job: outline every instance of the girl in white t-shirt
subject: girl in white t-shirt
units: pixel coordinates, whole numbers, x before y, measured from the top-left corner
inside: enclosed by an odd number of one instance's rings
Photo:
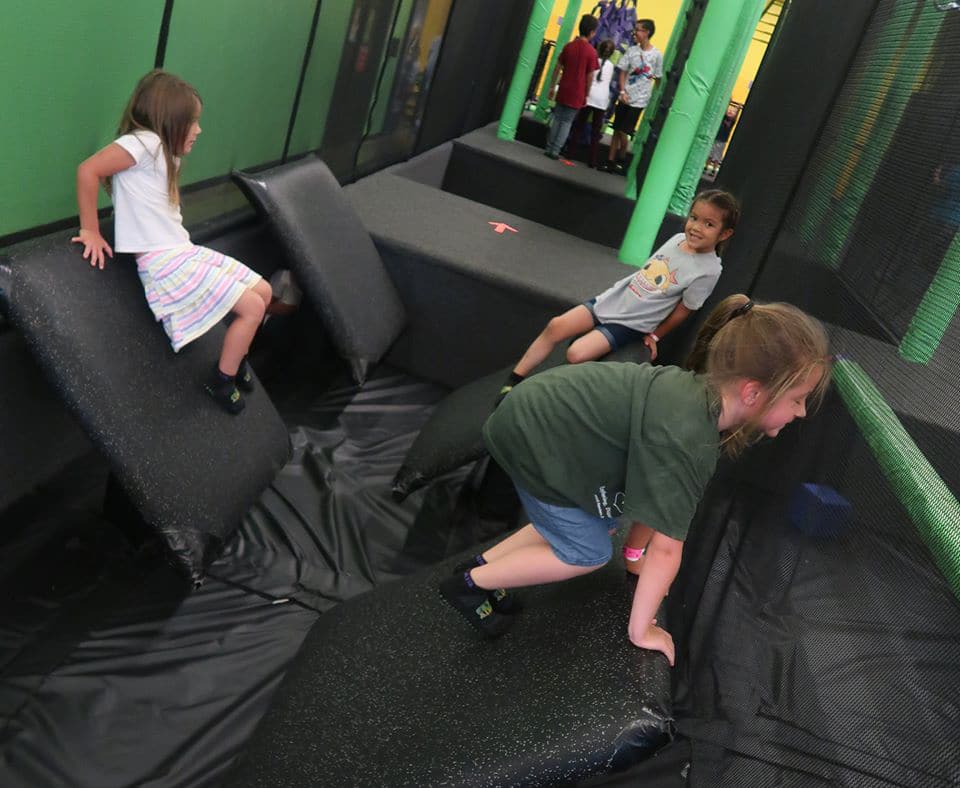
[[[615,69],[614,65],[609,59],[613,53],[615,46],[612,39],[606,39],[597,47],[597,53],[600,60],[600,68],[592,74],[586,105],[577,114],[567,142],[567,154],[572,157],[583,136],[583,129],[589,118],[591,123],[591,142],[588,164],[592,169],[597,166],[599,145],[602,135],[603,126],[610,100],[609,91],[611,82]]]
[[[197,91],[185,81],[157,68],[140,79],[123,114],[118,131],[119,138],[80,164],[77,175],[80,233],[71,240],[84,246],[83,258],[103,270],[106,256],[113,257],[113,250],[100,233],[97,211],[98,186],[102,182],[113,197],[116,252],[134,254],[148,303],[157,320],[162,323],[175,352],[202,335],[231,312],[235,315],[227,330],[219,362],[204,387],[223,408],[235,416],[245,407],[239,388],[251,392],[254,380],[245,356],[271,302],[271,286],[245,265],[212,249],[193,245],[182,222],[178,184],[181,157],[190,152],[201,130],[199,125],[202,103]]]

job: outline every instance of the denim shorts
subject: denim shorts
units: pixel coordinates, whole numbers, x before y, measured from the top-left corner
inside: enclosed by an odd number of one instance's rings
[[[612,545],[610,531],[618,528],[619,520],[600,518],[576,507],[563,507],[543,502],[517,486],[517,492],[533,527],[547,542],[558,559],[566,564],[577,566],[601,566],[612,558]]]
[[[582,304],[592,313],[594,324],[594,328],[602,334],[608,341],[612,351],[621,348],[630,343],[642,340],[646,333],[615,323],[601,323],[594,312],[596,298],[592,298]]]

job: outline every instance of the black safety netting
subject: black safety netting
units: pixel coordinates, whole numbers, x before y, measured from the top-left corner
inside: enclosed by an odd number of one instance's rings
[[[278,379],[273,394],[290,428],[294,457],[248,513],[200,588],[192,590],[151,541],[133,548],[128,523],[107,521],[102,510],[109,469],[98,454],[85,455],[47,485],[2,512],[0,563],[0,751],[0,783],[4,786],[205,786],[218,784],[268,706],[277,684],[318,616],[340,602],[418,570],[497,533],[504,521],[479,511],[468,467],[397,504],[390,496],[390,481],[416,434],[445,390],[384,367],[359,392],[342,372],[333,380],[311,375]]]
[[[960,355],[960,102],[960,12],[946,3],[881,0],[875,10],[751,287],[756,300],[789,300],[826,322],[836,363],[832,388],[817,418],[796,425],[717,474],[688,541],[688,554],[669,604],[684,653],[676,677],[677,730],[691,741],[690,786],[948,786],[960,784],[960,484],[958,418]]]

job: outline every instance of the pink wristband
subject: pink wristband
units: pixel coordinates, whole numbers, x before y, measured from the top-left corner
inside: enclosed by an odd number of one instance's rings
[[[636,562],[643,556],[645,551],[642,549],[633,548],[625,546],[623,549],[623,553],[625,560],[632,562]]]
[[[656,343],[659,343],[660,339],[655,333],[651,332],[650,331],[649,336],[651,336]]]

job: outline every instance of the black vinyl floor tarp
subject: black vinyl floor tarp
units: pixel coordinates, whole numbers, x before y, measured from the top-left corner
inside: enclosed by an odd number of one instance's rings
[[[4,786],[203,786],[216,785],[266,709],[283,672],[318,615],[341,601],[427,565],[478,540],[486,527],[462,500],[468,468],[398,505],[390,499],[390,481],[412,440],[444,390],[383,369],[359,392],[344,382],[310,386],[283,395],[280,407],[290,428],[295,456],[249,513],[200,588],[192,591],[154,550],[135,551],[100,511],[108,470],[97,454],[84,457],[51,483],[3,513],[0,576],[3,591],[0,606],[0,716],[0,783]]]

